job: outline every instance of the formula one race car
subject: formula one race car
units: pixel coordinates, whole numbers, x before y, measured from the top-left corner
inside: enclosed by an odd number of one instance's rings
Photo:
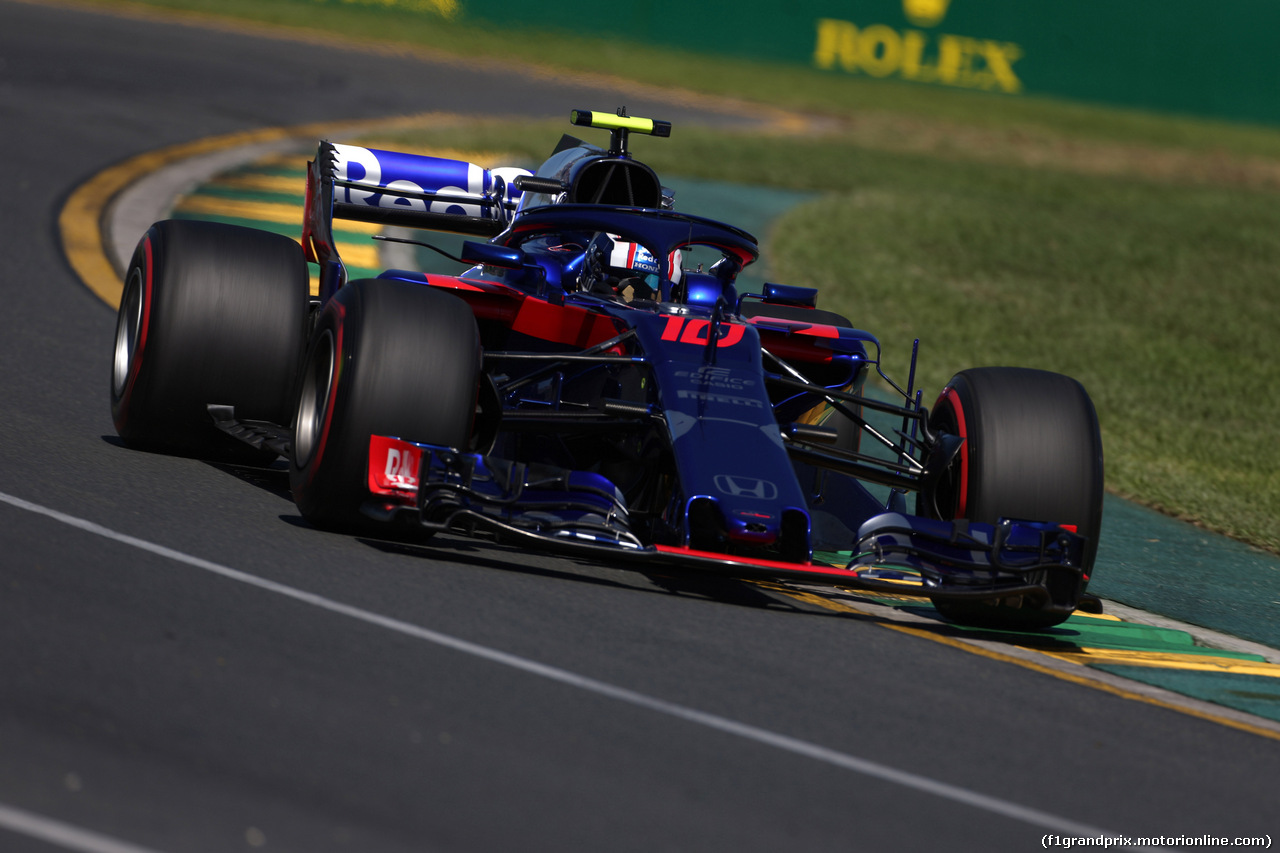
[[[537,173],[323,142],[309,168],[302,243],[271,233],[200,221],[159,221],[142,238],[127,273],[116,338],[111,402],[117,430],[128,445],[234,462],[288,461],[293,497],[304,519],[318,527],[341,530],[398,529],[476,536],[635,567],[663,566],[928,596],[948,618],[975,625],[1046,627],[1099,602],[1085,591],[1100,531],[1103,481],[1101,440],[1093,405],[1078,381],[1020,367],[961,371],[927,410],[911,379],[904,389],[882,374],[878,340],[839,315],[816,308],[815,290],[778,284],[739,294],[736,277],[759,256],[756,238],[736,227],[674,210],[673,193],[627,149],[631,134],[670,135],[670,124],[620,114],[574,111],[573,124],[610,131],[607,150],[566,135]],[[331,233],[336,218],[487,237],[462,243],[457,276],[389,269],[376,278],[349,281]],[[318,297],[310,294],[308,260],[319,268]],[[892,394],[864,387],[873,369]]]

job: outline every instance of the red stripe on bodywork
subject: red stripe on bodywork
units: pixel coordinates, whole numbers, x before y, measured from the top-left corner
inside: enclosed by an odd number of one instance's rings
[[[685,319],[677,315],[669,315],[661,339],[665,341],[677,341]]]
[[[426,274],[425,278],[428,285],[439,288],[475,292],[485,292],[489,289],[456,277],[443,275]]]
[[[840,338],[840,332],[836,327],[824,324],[810,323],[804,321],[761,316],[746,318],[746,322],[761,328],[762,333],[769,327],[788,326],[787,331],[779,333],[792,334],[800,334],[823,338]]]
[[[536,298],[526,298],[519,307],[512,323],[513,330],[542,340],[572,346],[586,348],[616,336],[620,330],[610,318],[571,305],[557,306]]]
[[[744,320],[757,328],[763,346],[772,353],[784,359],[824,363],[831,361],[832,351],[819,344],[819,340],[840,339],[840,332],[836,327],[822,324],[813,324],[762,317],[755,317]]]
[[[792,571],[811,571],[815,573],[826,573],[830,571],[830,567],[821,564],[784,562],[715,552],[711,552],[684,547],[660,545],[655,545],[655,550],[665,555],[677,557],[684,556],[712,560],[727,565],[738,565]]]

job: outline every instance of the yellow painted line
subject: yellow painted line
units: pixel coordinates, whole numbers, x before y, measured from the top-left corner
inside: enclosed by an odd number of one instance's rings
[[[303,209],[301,204],[291,204],[253,201],[196,195],[190,195],[180,199],[175,206],[175,211],[193,214],[220,215],[253,220],[286,224],[296,224],[300,232],[302,227]],[[382,227],[376,224],[343,220],[335,229],[370,235],[378,233]]]
[[[794,589],[778,583],[759,580],[747,581],[755,586],[775,591],[799,601],[838,612],[848,613],[875,618],[875,614],[854,607],[813,593],[809,593]]]
[[[1116,616],[1111,614],[1101,613],[1089,613],[1076,610],[1071,616],[1098,620],[1118,622],[1124,621]]]
[[[339,256],[347,267],[357,267],[365,269],[380,269],[381,265],[376,245],[371,244],[367,246],[338,242],[336,246]]]
[[[249,220],[290,224],[297,220],[299,233],[301,229],[301,208],[289,205],[195,196],[187,196],[175,206],[175,211],[188,214],[219,215]],[[380,265],[376,244],[357,244],[340,241],[336,243],[340,256],[346,265],[376,270]],[[368,223],[343,221],[339,227],[343,230],[367,234],[377,234],[381,227]]]
[[[254,221],[292,224],[297,219],[299,234],[301,230],[301,207],[287,205],[205,197],[189,196],[182,199],[174,208],[175,212],[202,215],[219,215]],[[346,266],[380,270],[381,266],[377,245],[369,244],[334,241],[339,254]],[[380,230],[378,226],[365,223],[343,221],[339,227],[345,231],[374,234]],[[318,295],[318,278],[313,274],[311,291],[312,295]]]
[[[876,578],[877,582],[887,583],[904,588],[904,594],[908,588],[914,588],[919,589],[923,588],[923,582],[916,580],[893,578],[881,578]],[[919,593],[923,596],[925,594]]]
[[[288,176],[252,173],[220,175],[208,182],[208,185],[232,189],[295,195],[300,211],[305,192],[305,176]]]
[[[1209,672],[1224,672],[1280,678],[1280,665],[1265,662],[1218,656],[1084,647],[1075,652],[1049,650],[1028,646],[1017,646],[1022,648],[1072,663],[1084,664],[1121,665]]]
[[[141,154],[96,174],[72,193],[60,213],[58,222],[64,252],[71,267],[92,292],[113,308],[118,306],[122,290],[122,280],[107,254],[101,226],[106,207],[115,196],[146,175],[179,161],[240,146],[315,135],[324,131],[322,125],[305,125],[294,128],[273,128],[208,138]]]
[[[1169,702],[1087,677],[1063,671],[1014,656],[981,647],[927,630],[904,625],[886,624],[889,628],[995,660],[1009,663],[1082,686],[1088,687],[1123,698],[1144,703],[1243,731],[1280,742],[1280,732],[1228,717]]]
[[[927,629],[885,621],[880,617],[849,605],[813,594],[791,589],[782,585],[756,581],[756,585],[782,593],[803,602],[816,605],[832,611],[877,618],[879,624],[889,629],[991,659],[1011,664],[1081,686],[1092,688],[1122,698],[1155,706],[1280,742],[1280,732],[1228,717],[1176,704],[1081,675],[1064,671],[1015,656],[996,651]],[[1048,654],[1038,649],[1030,649],[1040,654]]]
[[[872,591],[858,588],[836,587],[841,591],[882,601],[890,601],[911,604],[928,603],[928,596],[920,594],[898,594],[878,590]]]
[[[200,215],[217,215],[268,222],[297,225],[300,232],[302,221],[302,207],[298,204],[263,202],[195,195],[189,195],[179,199],[174,208],[175,212]],[[372,228],[372,233],[376,233],[376,226],[366,226]]]
[[[305,154],[295,153],[279,153],[269,154],[253,162],[249,168],[286,169],[296,170],[305,174],[308,162],[314,157],[314,151],[309,151]]]
[[[77,275],[93,293],[113,308],[118,306],[122,290],[122,279],[112,263],[103,239],[102,224],[105,212],[112,199],[128,187],[150,173],[183,160],[246,145],[296,139],[300,142],[319,139],[335,132],[335,123],[316,124],[271,128],[206,138],[141,154],[101,171],[73,191],[59,214],[58,225],[64,252],[70,265]],[[395,126],[412,126],[430,121],[441,123],[460,120],[454,114],[424,113],[417,115],[344,123],[339,128],[345,133],[369,132]],[[294,214],[300,224],[301,213]]]

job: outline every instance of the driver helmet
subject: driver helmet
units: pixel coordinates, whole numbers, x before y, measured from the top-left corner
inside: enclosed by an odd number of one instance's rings
[[[643,244],[624,240],[618,235],[602,233],[596,236],[588,250],[587,266],[596,273],[590,289],[595,292],[617,295],[629,302],[635,299],[665,299],[673,285],[678,285],[683,278],[682,253],[677,249],[670,253],[664,263],[659,261]]]

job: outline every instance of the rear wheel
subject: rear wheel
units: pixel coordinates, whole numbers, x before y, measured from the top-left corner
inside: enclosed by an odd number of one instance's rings
[[[932,495],[921,495],[920,515],[947,520],[960,518],[992,524],[1002,517],[1053,522],[1074,527],[1087,541],[1083,563],[1086,579],[1094,564],[1101,525],[1103,494],[1103,454],[1098,422],[1090,397],[1078,381],[1059,374],[1023,368],[994,367],[970,369],[957,374],[943,390],[930,417],[930,428],[965,438],[964,445]],[[1065,615],[1045,612],[1020,598],[995,601],[965,602],[935,600],[935,606],[944,616],[967,624],[1025,629],[1045,628],[1063,621]],[[1073,599],[1085,588],[1082,582],[1078,589],[1067,591]]]
[[[116,430],[128,446],[224,461],[266,463],[276,455],[252,448],[217,429],[206,409],[208,404],[234,405],[238,417],[288,425],[294,386],[305,342],[309,290],[307,265],[297,242],[273,233],[212,222],[171,220],[154,224],[139,243],[126,274],[117,325],[111,383],[112,414]]]
[[[290,479],[295,501],[304,518],[316,526],[332,529],[360,529],[370,524],[359,511],[368,494],[366,478],[370,436],[375,434],[465,449],[469,443],[475,414],[481,358],[478,330],[471,310],[460,298],[422,286],[391,280],[360,280],[345,286],[325,307],[313,336],[303,369],[294,424]]]

